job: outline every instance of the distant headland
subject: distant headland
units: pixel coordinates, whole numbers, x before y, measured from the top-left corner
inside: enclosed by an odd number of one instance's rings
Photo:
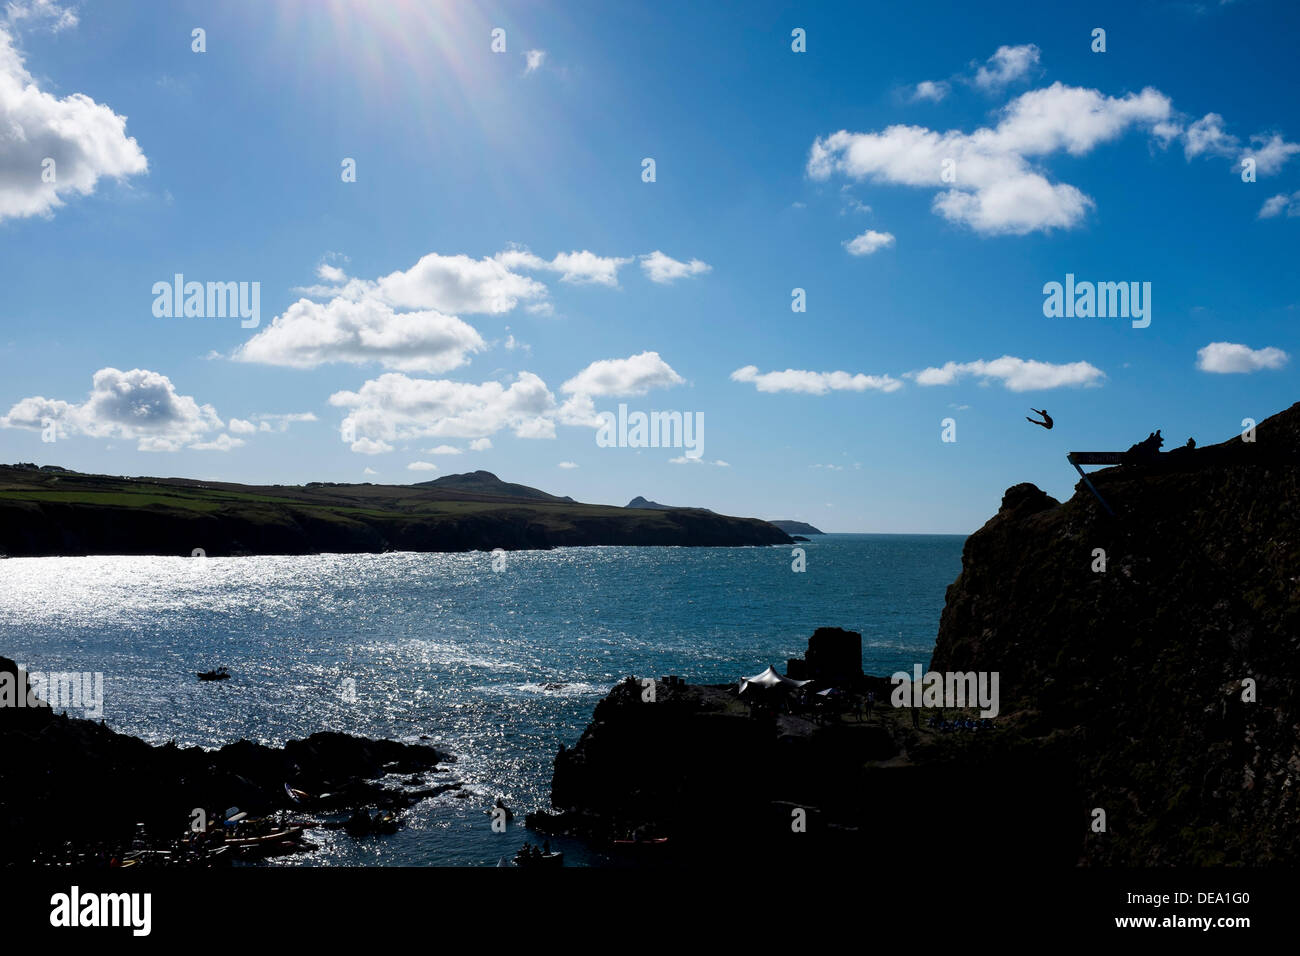
[[[768,522],[789,534],[794,535],[821,535],[826,533],[807,522],[793,520],[783,520],[773,520]]]
[[[634,509],[583,503],[503,480],[487,471],[451,475],[411,486],[314,482],[299,486],[256,486],[178,478],[128,477],[82,474],[51,465],[0,465],[0,554],[8,557],[111,554],[209,556],[334,553],[437,552],[545,549],[563,546],[756,546],[792,543],[789,534],[760,519],[722,515],[701,509]]]

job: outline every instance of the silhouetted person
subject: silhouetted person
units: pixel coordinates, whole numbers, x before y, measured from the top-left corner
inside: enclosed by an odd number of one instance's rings
[[[1031,407],[1031,411],[1042,416],[1044,420],[1040,421],[1027,416],[1026,420],[1034,424],[1039,425],[1049,430],[1053,428],[1053,420],[1046,410],[1036,410]]]
[[[1155,459],[1159,455],[1159,450],[1164,442],[1160,429],[1150,433],[1146,439],[1131,446],[1123,455],[1123,464],[1138,464]]]

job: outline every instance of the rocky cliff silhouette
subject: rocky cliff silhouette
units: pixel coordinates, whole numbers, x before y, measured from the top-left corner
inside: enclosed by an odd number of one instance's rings
[[[854,692],[877,691],[874,719],[818,721],[782,710],[748,713],[731,688],[673,684],[647,704],[642,683],[625,681],[600,703],[582,740],[556,757],[552,813],[529,818],[536,829],[610,839],[637,830],[666,834],[679,849],[702,856],[758,845],[773,853],[865,854],[897,860],[963,860],[976,867],[1271,865],[1293,863],[1300,845],[1300,403],[1222,444],[1146,456],[1089,476],[1116,513],[1110,516],[1081,482],[1063,504],[1028,483],[1009,488],[997,513],[965,543],[961,574],[949,588],[930,670],[999,673],[1002,706],[992,731],[944,733],[890,706],[890,681],[867,677]],[[791,835],[791,812],[808,809],[806,833]]]
[[[1008,489],[998,514],[966,541],[961,574],[948,591],[931,668],[1000,671],[1004,711],[1016,710],[1025,735],[1070,755],[1080,810],[1106,809],[1107,832],[1088,832],[1080,857],[1091,864],[1270,864],[1293,859],[1300,846],[1300,504],[1300,411],[1298,404],[1258,424],[1251,442],[1240,435],[1213,447],[1178,449],[1141,464],[1106,469],[1089,476],[1116,513],[1112,519],[1082,487],[1062,504],[1027,483]]]

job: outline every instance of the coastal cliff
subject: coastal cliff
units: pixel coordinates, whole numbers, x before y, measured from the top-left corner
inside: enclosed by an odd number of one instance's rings
[[[973,862],[986,852],[991,865],[1266,865],[1293,862],[1300,846],[1300,404],[1260,423],[1254,433],[1201,449],[1187,448],[1089,476],[1112,516],[1082,482],[1064,504],[1026,483],[1009,488],[996,515],[965,543],[961,574],[948,590],[930,670],[1000,674],[1000,712],[990,729],[946,731],[890,705],[890,683],[867,677],[852,692],[876,691],[876,714],[864,721],[846,713],[819,718],[781,707],[749,711],[732,688],[672,684],[649,704],[638,681],[621,684],[599,704],[583,738],[556,758],[551,812],[529,818],[534,828],[610,841],[627,832],[659,832],[687,854],[707,857],[745,842],[823,852],[924,854],[940,848]],[[807,808],[808,830],[791,836],[791,813]]]
[[[1004,709],[1020,710],[1025,732],[1073,750],[1079,805],[1107,810],[1107,833],[1087,832],[1081,858],[1096,864],[1260,864],[1293,861],[1300,848],[1300,473],[1300,404],[1258,424],[1252,442],[1239,436],[1212,447],[1176,450],[1145,464],[1105,469],[1089,477],[1116,514],[1109,517],[1084,487],[1062,505],[1029,484],[1009,488],[998,514],[966,541],[961,574],[948,591],[931,668],[1000,671]]]

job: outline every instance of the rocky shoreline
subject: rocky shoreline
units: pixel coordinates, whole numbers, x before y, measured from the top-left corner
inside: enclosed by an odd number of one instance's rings
[[[194,810],[202,810],[218,828],[223,810],[236,806],[253,818],[292,812],[298,816],[368,808],[397,810],[460,785],[441,776],[454,758],[431,746],[365,738],[327,731],[275,748],[243,740],[211,751],[196,747],[153,746],[96,722],[57,714],[46,704],[15,706],[10,696],[0,711],[0,787],[6,812],[0,816],[0,865],[50,858],[71,848],[125,847],[143,840],[151,846],[169,845],[192,832]],[[27,678],[12,660],[0,656],[0,686],[27,692]],[[409,775],[401,788],[379,782],[390,774]]]
[[[838,681],[847,702],[827,713],[794,704],[750,707],[734,685],[697,685],[656,677],[654,701],[646,701],[646,679],[627,678],[597,705],[592,721],[574,747],[562,749],[555,762],[551,810],[528,815],[527,825],[540,834],[577,836],[643,864],[713,865],[735,853],[761,853],[764,865],[777,860],[910,859],[930,842],[944,854],[960,847],[960,859],[1005,858],[1010,829],[1035,822],[1041,837],[1021,853],[1022,864],[1064,866],[1073,862],[1070,826],[1041,812],[1067,798],[1066,779],[1047,754],[1032,755],[1019,746],[1012,723],[985,733],[949,730],[938,723],[976,717],[973,709],[926,712],[922,726],[914,728],[909,713],[889,707],[891,684],[887,678],[865,675],[854,681]],[[864,703],[867,693],[876,695],[869,715]]]

